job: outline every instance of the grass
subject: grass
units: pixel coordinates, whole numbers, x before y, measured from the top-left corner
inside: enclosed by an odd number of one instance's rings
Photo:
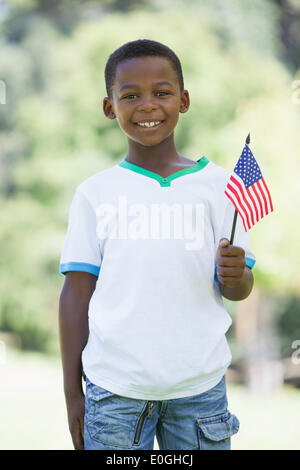
[[[1,381],[0,396],[0,450],[29,449],[40,450],[73,449],[72,441],[69,434],[63,390],[63,383],[60,359],[46,357],[42,354],[8,349],[6,353],[6,361],[0,364]],[[240,430],[232,439],[232,449],[247,449],[251,450],[260,449],[300,449],[300,427],[298,423],[300,407],[300,391],[289,386],[285,386],[272,395],[263,397],[254,396],[243,386],[228,384],[228,391],[229,410],[237,416],[240,421]],[[154,449],[159,450],[155,439],[155,445]]]

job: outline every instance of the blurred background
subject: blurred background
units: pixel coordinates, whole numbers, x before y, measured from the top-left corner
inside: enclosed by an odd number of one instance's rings
[[[175,141],[178,151],[195,160],[203,156],[232,172],[244,145],[247,134],[251,133],[251,149],[260,166],[271,193],[274,211],[251,229],[252,248],[258,259],[253,271],[256,285],[249,298],[241,302],[224,301],[234,321],[227,335],[233,354],[232,364],[227,374],[229,408],[241,421],[240,431],[232,440],[232,449],[300,449],[299,413],[300,409],[300,247],[298,207],[300,200],[298,187],[300,134],[300,0],[230,0],[190,1],[174,0],[104,0],[96,1],[64,0],[0,0],[0,292],[0,449],[72,449],[64,400],[58,329],[58,304],[65,277],[59,272],[60,255],[67,227],[68,211],[76,186],[89,176],[122,160],[127,154],[127,141],[116,121],[106,119],[102,110],[102,100],[105,94],[104,68],[109,54],[126,42],[145,38],[159,41],[173,49],[182,63],[185,88],[189,90],[191,101],[189,112],[181,116],[175,132]]]

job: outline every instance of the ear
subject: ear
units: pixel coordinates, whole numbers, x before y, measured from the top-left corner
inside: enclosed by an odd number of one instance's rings
[[[112,102],[111,104],[111,99],[107,97],[106,96],[103,100],[103,111],[106,117],[110,119],[115,119],[116,117],[114,112]]]
[[[189,108],[190,104],[190,99],[188,90],[184,90],[182,93],[181,97],[180,112],[183,113],[187,112]]]
[[[188,110],[190,106],[190,96],[188,91],[187,90],[183,90],[181,97],[180,109],[178,110],[182,113],[186,113]]]

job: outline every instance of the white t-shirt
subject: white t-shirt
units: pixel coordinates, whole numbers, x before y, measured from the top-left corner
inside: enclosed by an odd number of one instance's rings
[[[77,186],[70,208],[68,226],[60,261],[60,272],[64,274],[68,271],[86,271],[98,277],[96,287],[89,304],[89,340],[82,353],[83,370],[92,383],[120,395],[138,399],[168,400],[199,394],[213,387],[220,381],[232,359],[225,334],[233,321],[224,306],[218,287],[216,272],[216,253],[221,237],[230,238],[235,208],[224,193],[230,175],[225,169],[202,157],[195,166],[178,171],[166,178],[124,160],[89,177]],[[245,232],[241,219],[238,214],[234,243],[245,250],[247,267],[253,268],[256,259],[250,248],[249,232]]]

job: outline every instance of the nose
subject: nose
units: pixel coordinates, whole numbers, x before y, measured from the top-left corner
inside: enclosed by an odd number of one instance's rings
[[[142,98],[139,104],[138,109],[140,111],[151,112],[152,110],[157,108],[157,105],[154,103],[153,98],[151,95],[147,95]]]

